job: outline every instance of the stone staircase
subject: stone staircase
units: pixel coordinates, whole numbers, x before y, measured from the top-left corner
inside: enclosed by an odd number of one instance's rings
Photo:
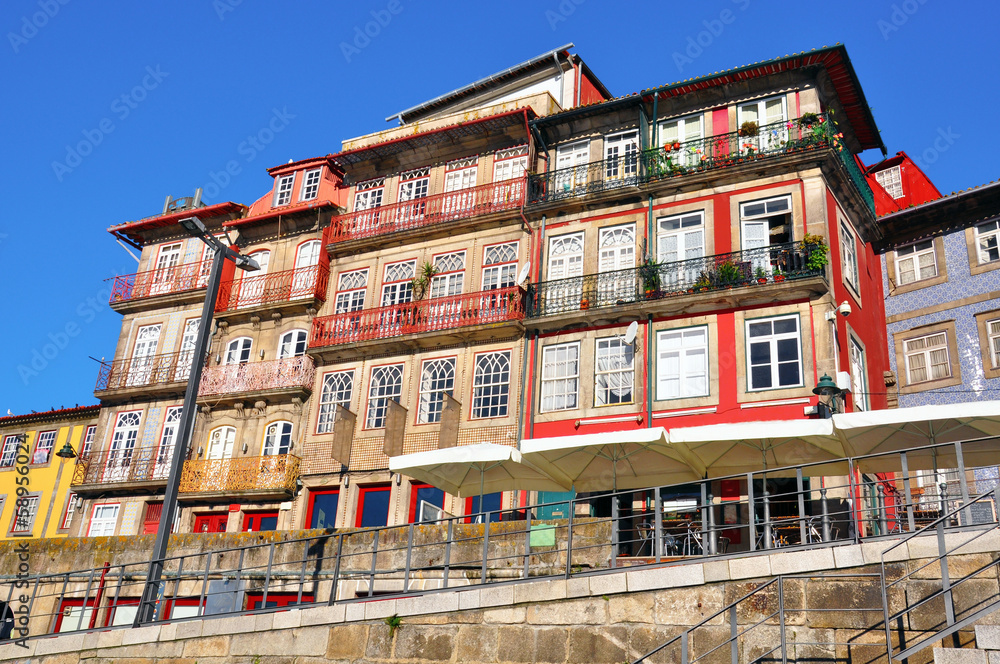
[[[1000,664],[1000,625],[975,625],[975,648],[933,648],[934,664]]]

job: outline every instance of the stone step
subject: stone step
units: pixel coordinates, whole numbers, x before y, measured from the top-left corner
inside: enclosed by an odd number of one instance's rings
[[[934,664],[989,664],[988,659],[987,651],[978,649],[968,648],[933,648]]]
[[[977,624],[975,627],[976,643],[978,648],[989,650],[1000,650],[1000,625],[981,625]]]

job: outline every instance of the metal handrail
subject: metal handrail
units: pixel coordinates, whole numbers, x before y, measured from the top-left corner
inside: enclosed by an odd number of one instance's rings
[[[325,301],[329,275],[329,265],[326,261],[319,264],[266,274],[244,273],[243,278],[221,282],[215,309],[215,313],[232,312],[241,309],[312,299]]]
[[[194,359],[193,351],[185,350],[171,353],[127,358],[101,363],[94,391],[106,391],[124,389],[149,387],[157,385],[187,382]]]
[[[221,395],[282,389],[296,387],[311,388],[315,372],[315,364],[311,357],[305,355],[273,360],[233,364],[226,364],[205,368],[199,386],[199,396]]]
[[[212,261],[207,260],[183,264],[114,277],[114,281],[109,303],[113,305],[120,302],[205,288],[207,284]]]

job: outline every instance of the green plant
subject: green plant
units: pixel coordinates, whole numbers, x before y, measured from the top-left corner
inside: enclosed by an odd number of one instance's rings
[[[819,117],[816,113],[807,112],[802,114],[798,120],[799,127],[809,127],[815,124],[819,121]]]
[[[394,614],[391,616],[385,617],[384,620],[385,624],[389,626],[390,630],[390,639],[394,636],[395,631],[402,626],[402,618],[398,614]]]
[[[800,243],[801,250],[806,253],[806,267],[811,271],[822,271],[829,262],[828,252],[828,248],[823,237],[818,235],[811,234],[807,234]]]
[[[740,127],[737,134],[742,137],[754,137],[758,135],[759,131],[758,123],[754,121],[745,121]]]
[[[783,273],[780,266],[776,265],[772,270],[772,274],[775,276],[781,276],[784,274]]]
[[[699,289],[705,289],[711,286],[711,278],[709,274],[703,271],[699,274],[694,286]]]
[[[640,278],[642,281],[644,291],[659,291],[661,283],[660,274],[661,264],[651,257],[647,257],[638,270]]]
[[[741,275],[738,267],[733,263],[729,261],[726,261],[719,265],[716,271],[716,281],[721,285],[729,285],[737,282]]]
[[[766,279],[767,274],[763,267],[758,266],[755,271],[755,277],[759,279],[763,279],[762,278]]]
[[[415,299],[420,299],[424,297],[430,284],[431,280],[438,272],[438,268],[430,263],[425,261],[420,267],[416,276],[410,280]]]

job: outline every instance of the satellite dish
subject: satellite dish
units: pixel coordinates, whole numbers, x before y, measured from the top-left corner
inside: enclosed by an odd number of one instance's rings
[[[636,337],[638,328],[638,323],[634,321],[629,324],[624,339],[625,343],[629,344],[633,343]]]
[[[523,283],[527,278],[531,267],[530,260],[524,264],[518,275],[516,283],[519,284]]]

